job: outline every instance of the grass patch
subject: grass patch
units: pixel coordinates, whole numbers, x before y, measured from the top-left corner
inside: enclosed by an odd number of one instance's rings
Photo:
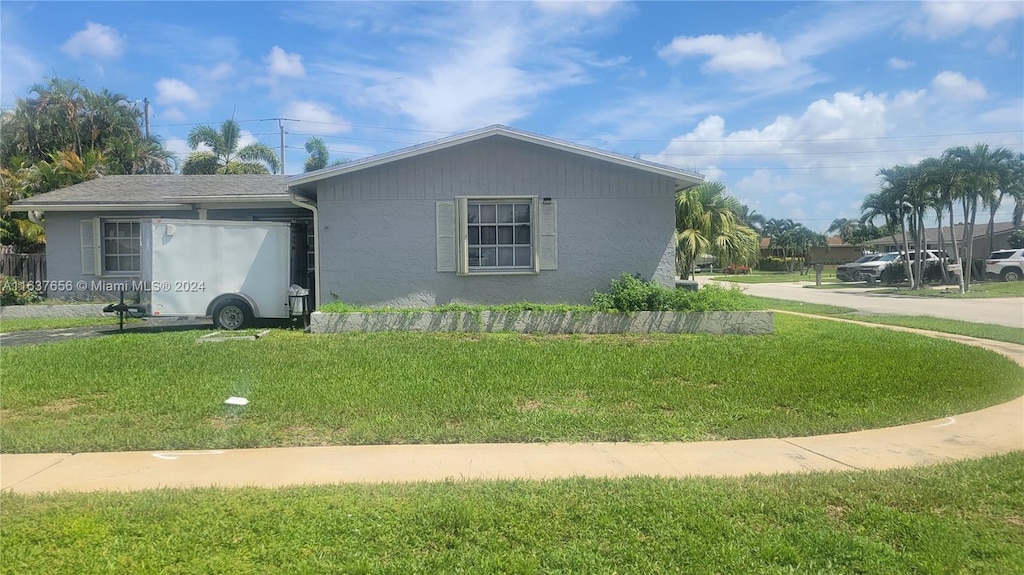
[[[710,279],[717,281],[730,282],[744,284],[780,283],[801,282],[815,282],[815,273],[812,271],[807,274],[802,275],[796,272],[791,273],[785,272],[769,272],[753,273],[746,275],[730,275],[716,276]],[[840,281],[834,277],[826,277],[824,274],[821,281],[831,283]]]
[[[876,293],[907,295],[918,297],[933,297],[963,299],[991,298],[1024,297],[1024,281],[1010,282],[994,282],[972,283],[968,292],[960,295],[958,286],[949,286],[939,289],[912,290],[895,288],[884,290],[880,290]]]
[[[1005,326],[923,316],[903,316],[879,314],[849,315],[848,319],[866,322],[907,327],[962,335],[978,338],[1012,343],[1024,345],[1024,328],[1018,328]]]
[[[623,336],[561,336],[385,333],[313,336],[278,330],[261,340],[197,345],[194,332],[124,335],[3,350],[3,423],[0,439],[6,453],[285,446],[292,445],[485,442],[709,440],[844,432],[944,417],[1006,401],[1024,392],[1024,370],[991,352],[920,336],[788,316],[777,316],[774,336],[643,335]],[[251,403],[243,408],[222,405],[227,396],[247,397]]]
[[[17,318],[0,320],[0,333],[7,333],[21,331],[53,329],[96,326],[101,327],[118,327],[118,321],[116,317],[77,317],[73,318]],[[125,325],[142,321],[134,318],[125,320]]]
[[[748,477],[739,479],[659,479],[462,482],[257,489],[162,490],[122,494],[0,495],[0,562],[5,572],[30,573],[541,573],[1020,573],[1024,559],[1024,454],[1016,454],[908,470]]]
[[[859,314],[856,309],[843,307],[808,303],[753,296],[746,296],[757,309],[771,309],[843,318],[864,322],[900,326],[961,335],[1024,345],[1024,328],[1020,328],[924,316],[911,316],[876,314]]]
[[[754,309],[773,309],[783,311],[791,311],[819,315],[826,315],[830,316],[854,313],[858,310],[852,308],[823,304],[806,303],[802,302],[764,297],[747,295],[747,297]]]
[[[520,313],[528,311],[537,312],[565,313],[572,312],[593,312],[598,310],[592,306],[565,304],[545,304],[525,302],[510,304],[488,305],[474,305],[454,303],[423,308],[371,307],[364,307],[347,304],[341,301],[333,301],[320,306],[319,311],[326,313],[401,313],[406,314],[459,312],[478,313],[483,311],[513,313]]]

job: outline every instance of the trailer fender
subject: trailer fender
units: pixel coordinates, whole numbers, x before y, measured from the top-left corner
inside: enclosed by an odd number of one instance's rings
[[[234,293],[228,293],[220,294],[209,303],[206,310],[206,316],[212,316],[214,311],[221,302],[230,299],[240,299],[247,303],[253,314],[254,319],[261,317],[258,307],[253,299],[245,294],[236,292]]]

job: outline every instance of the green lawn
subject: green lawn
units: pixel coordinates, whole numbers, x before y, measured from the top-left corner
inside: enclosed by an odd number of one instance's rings
[[[806,303],[753,296],[747,296],[754,306],[760,309],[771,309],[837,317],[870,323],[894,325],[969,336],[1024,345],[1024,328],[1020,328],[923,316],[911,316],[876,314],[861,314],[852,308]]]
[[[27,318],[5,319],[0,320],[0,333],[34,330],[55,329],[92,326],[107,327],[118,327],[118,321],[116,317],[80,317],[76,318]],[[126,324],[142,321],[130,318],[125,320]]]
[[[276,489],[214,489],[0,497],[0,572],[13,574],[174,573],[760,573],[1021,573],[1024,566],[1024,453],[899,471],[760,476],[738,479],[658,479],[461,482],[340,486]]]
[[[777,317],[775,336],[654,335],[648,336],[539,336],[512,334],[471,335],[392,333],[316,336],[278,330],[259,341],[196,344],[196,332],[133,334],[4,350],[1,443],[5,452],[87,451],[278,446],[293,445],[480,442],[703,440],[806,435],[879,427],[946,416],[1003,402],[1024,393],[1024,370],[991,352],[913,335],[781,315]],[[245,409],[222,405],[228,396],[244,396],[252,402]]]
[[[813,271],[812,271],[807,274],[802,275],[797,272],[790,273],[784,272],[770,272],[752,273],[748,275],[726,275],[716,276],[711,279],[719,281],[747,284],[777,283],[800,282],[815,282],[815,276]],[[823,283],[834,283],[838,281],[832,273],[831,277],[824,275],[822,279]]]
[[[949,286],[939,289],[912,290],[896,288],[881,290],[876,293],[881,293],[929,297],[960,298],[991,298],[1024,297],[1024,281],[1011,282],[992,281],[971,284],[969,291],[960,295],[958,286]]]

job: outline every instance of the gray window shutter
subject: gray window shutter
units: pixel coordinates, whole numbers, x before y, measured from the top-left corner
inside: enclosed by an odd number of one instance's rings
[[[436,244],[437,272],[455,272],[457,259],[455,205],[455,201],[437,201],[436,206]]]
[[[556,202],[553,200],[546,202],[542,200],[540,204],[540,214],[539,223],[540,235],[539,248],[540,270],[552,270],[557,269],[558,264],[557,251],[557,209]]]
[[[468,198],[457,198],[456,203],[455,218],[456,234],[456,272],[461,275],[469,273],[468,260],[468,224],[467,220],[468,206]]]
[[[101,234],[97,233],[98,221],[94,219],[80,220],[81,251],[82,275],[99,275],[97,266],[99,245],[101,238]]]

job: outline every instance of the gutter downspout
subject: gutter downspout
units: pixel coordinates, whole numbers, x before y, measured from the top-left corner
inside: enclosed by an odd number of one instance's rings
[[[293,192],[289,192],[289,200],[294,205],[311,211],[313,219],[314,235],[314,307],[319,310],[322,295],[321,284],[321,268],[319,244],[319,223],[318,210],[316,204],[303,197],[299,196]]]
[[[40,226],[40,227],[44,227],[44,223],[41,218],[42,218],[45,212],[33,210],[28,210],[27,213],[29,220],[33,223]]]

